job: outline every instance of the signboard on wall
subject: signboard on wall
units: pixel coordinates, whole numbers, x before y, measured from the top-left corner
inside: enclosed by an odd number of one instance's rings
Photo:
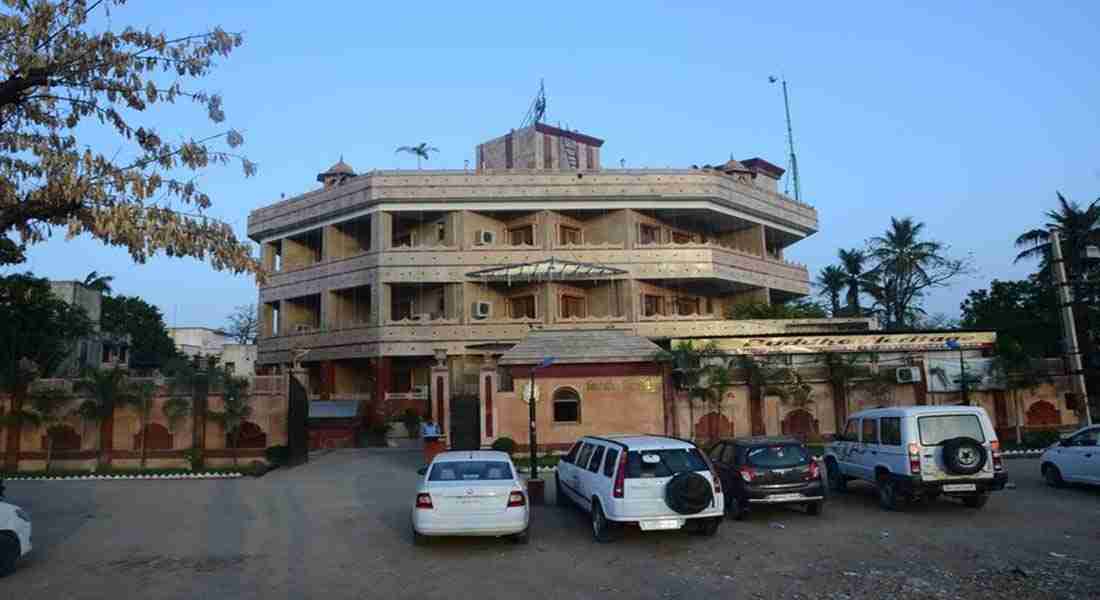
[[[739,337],[704,339],[672,339],[673,346],[681,342],[692,342],[697,348],[712,343],[720,350],[732,354],[766,355],[771,354],[817,354],[829,352],[855,353],[864,352],[915,352],[944,351],[950,341],[963,350],[989,348],[996,342],[996,332],[946,332],[929,334],[913,333],[871,333],[799,336],[795,335]]]
[[[956,393],[962,391],[963,367],[957,358],[955,359],[928,359],[926,364],[927,368],[927,388],[929,392],[938,393]],[[1006,389],[1003,380],[995,375],[993,358],[969,358],[964,360],[966,383],[968,389],[972,391],[981,391]]]

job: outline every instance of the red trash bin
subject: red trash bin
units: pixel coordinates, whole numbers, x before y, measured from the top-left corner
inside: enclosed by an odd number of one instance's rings
[[[446,447],[445,438],[442,436],[426,436],[423,441],[424,461],[425,465],[429,465],[436,455],[446,451]]]

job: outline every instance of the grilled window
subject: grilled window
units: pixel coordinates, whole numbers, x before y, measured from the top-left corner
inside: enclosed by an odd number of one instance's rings
[[[555,390],[553,397],[553,413],[555,422],[564,423],[579,423],[580,395],[575,389],[568,387],[563,387]]]
[[[528,318],[532,319],[536,318],[536,314],[535,299],[534,295],[526,295],[509,299],[510,318]]]

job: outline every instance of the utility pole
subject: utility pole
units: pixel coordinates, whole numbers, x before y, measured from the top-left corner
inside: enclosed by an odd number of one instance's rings
[[[1083,425],[1092,425],[1086,384],[1079,347],[1077,341],[1077,333],[1073,310],[1074,299],[1071,294],[1070,288],[1061,248],[1061,236],[1057,230],[1051,229],[1051,263],[1053,268],[1063,330],[1065,352],[1069,367],[1069,371],[1074,397],[1084,404]]]
[[[789,195],[791,182],[793,181],[794,197],[797,201],[801,201],[800,184],[796,153],[794,148],[793,135],[787,82],[784,77],[781,81],[778,77],[770,76],[768,82],[773,83],[780,82],[782,87],[786,119],[787,135],[789,150],[789,162],[790,174],[785,187],[784,193]]]

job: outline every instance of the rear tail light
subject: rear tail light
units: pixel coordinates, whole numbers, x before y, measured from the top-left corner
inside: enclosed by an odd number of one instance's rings
[[[908,447],[909,469],[911,474],[917,475],[921,473],[921,463],[920,448],[918,444],[914,443],[910,443]]]
[[[756,474],[752,468],[746,466],[742,466],[738,471],[741,477],[745,482],[750,483],[752,482]]]
[[[624,497],[625,487],[625,478],[627,467],[627,451],[621,452],[614,482],[613,493],[613,498],[620,499]]]
[[[416,502],[416,508],[421,509],[432,509],[434,508],[430,494],[426,493],[421,493],[417,495]]]
[[[999,441],[995,440],[990,443],[991,450],[992,462],[995,471],[1002,471],[1004,468],[1001,455]]]
[[[525,506],[526,502],[524,493],[521,491],[513,491],[509,496],[507,507],[520,507]]]
[[[807,479],[812,480],[818,479],[820,476],[820,472],[818,464],[816,460],[812,460],[809,466],[809,469],[807,473]]]

